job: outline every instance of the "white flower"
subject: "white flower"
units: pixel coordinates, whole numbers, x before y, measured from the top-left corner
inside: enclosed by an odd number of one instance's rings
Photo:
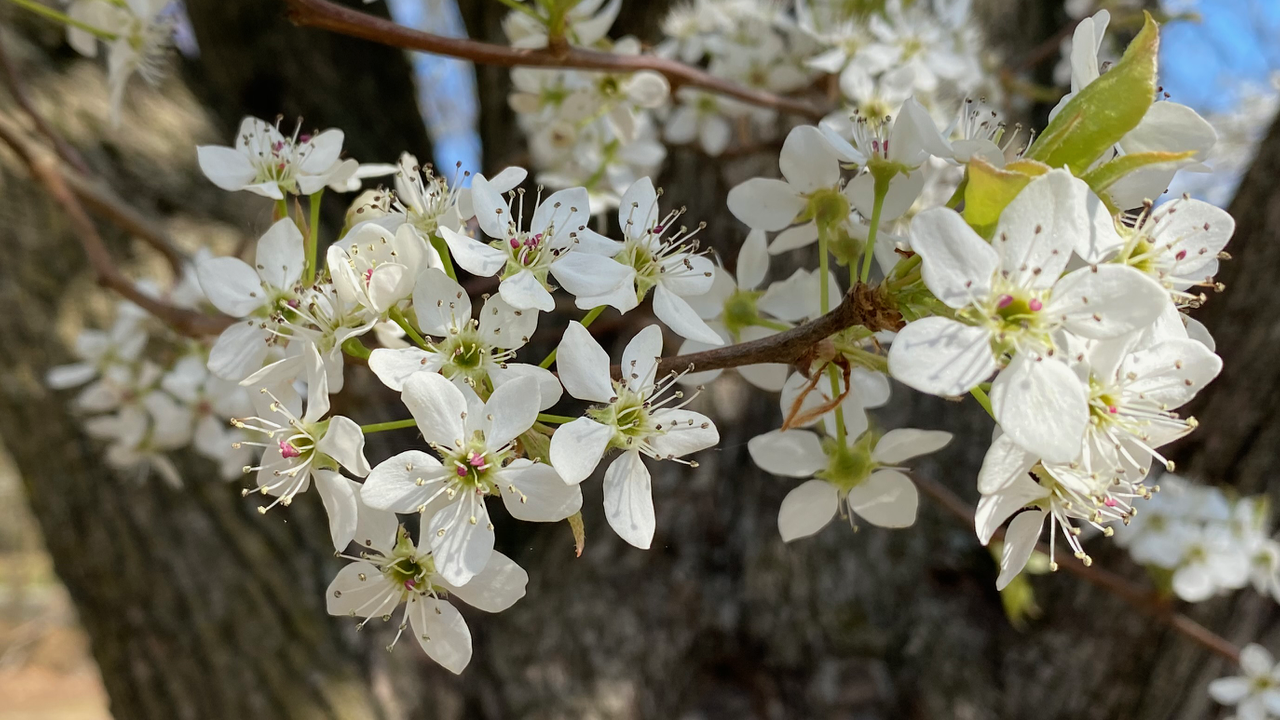
[[[452,584],[438,572],[431,553],[414,547],[407,533],[402,529],[393,537],[371,538],[366,552],[339,572],[326,591],[327,609],[330,615],[363,617],[360,627],[377,616],[388,620],[401,603],[407,604],[396,635],[388,649],[394,646],[403,631],[409,627],[428,656],[453,673],[461,673],[472,656],[472,638],[463,617],[446,599],[452,596],[485,612],[501,612],[523,597],[528,580],[527,573],[509,558],[495,551],[487,558],[482,571],[464,585]]]
[[[329,515],[331,535],[336,549],[341,550],[349,544],[355,535],[358,518],[357,501],[350,484],[338,471],[340,466],[359,477],[369,475],[370,467],[364,456],[364,436],[359,425],[344,416],[325,417],[330,408],[326,375],[319,353],[308,346],[307,371],[308,393],[306,411],[300,418],[273,396],[267,414],[233,421],[234,426],[266,434],[267,441],[241,443],[265,447],[260,465],[245,470],[256,471],[256,482],[259,492],[277,498],[259,511],[264,513],[278,504],[288,506],[297,494],[306,491],[313,480]]]
[[[919,495],[913,483],[901,470],[900,464],[913,457],[937,451],[950,441],[951,433],[898,428],[881,436],[873,432],[852,436],[843,446],[833,438],[820,439],[817,434],[804,430],[778,430],[755,437],[747,445],[755,464],[768,472],[786,477],[813,478],[793,489],[783,500],[778,517],[778,527],[783,540],[788,542],[815,534],[829,523],[838,511],[852,523],[854,514],[877,526],[892,528],[908,527],[915,522]]]
[[[343,303],[363,307],[372,317],[381,317],[412,293],[418,275],[423,269],[440,265],[440,258],[410,227],[402,226],[394,234],[375,224],[366,224],[349,234],[340,242],[330,246],[327,252],[327,264],[336,292]]]
[[[837,430],[831,384],[827,372],[820,372],[811,379],[800,373],[794,373],[786,381],[780,392],[780,406],[783,416],[795,427],[809,426],[821,421],[826,434],[835,435]],[[891,389],[888,379],[884,374],[857,367],[850,370],[851,389],[846,393],[844,377],[838,378],[839,393],[844,395],[839,404],[843,412],[846,432],[851,437],[859,437],[868,427],[866,409],[881,407],[888,402]],[[815,414],[822,406],[828,409],[819,416]]]
[[[1235,708],[1235,717],[1239,720],[1262,720],[1280,714],[1280,668],[1276,668],[1273,657],[1267,650],[1256,644],[1250,643],[1240,651],[1240,665],[1243,675],[1216,679],[1209,684],[1208,692],[1215,701]]]
[[[417,449],[399,453],[376,466],[362,487],[362,497],[370,507],[406,513],[419,512],[422,516],[421,548],[429,547],[436,560],[438,573],[452,584],[465,584],[484,569],[494,548],[494,532],[485,500],[499,494],[511,515],[520,520],[540,522],[561,521],[581,509],[581,490],[563,482],[551,466],[515,456],[514,440],[532,426],[538,414],[539,388],[532,378],[518,378],[496,389],[485,403],[466,385],[461,388],[437,373],[419,372],[404,379],[402,396],[425,440],[444,461]]]
[[[911,226],[912,246],[921,257],[924,282],[939,300],[958,311],[955,319],[935,315],[908,324],[895,338],[888,357],[891,375],[921,392],[949,396],[961,395],[988,378],[1009,357],[1008,364],[992,384],[991,399],[997,422],[1019,443],[1054,463],[1075,460],[1089,415],[1083,384],[1057,356],[1054,334],[1061,329],[1085,338],[1110,338],[1133,332],[1153,322],[1167,303],[1163,288],[1134,269],[1112,264],[1082,268],[1060,278],[1078,236],[1088,232],[1083,183],[1058,169],[1032,181],[1005,209],[989,245],[955,211],[940,207],[917,215]]]
[[[680,102],[666,119],[664,135],[667,142],[680,144],[696,142],[707,155],[717,158],[728,146],[733,136],[733,120],[743,115],[745,111],[741,104],[724,97],[687,88],[681,88],[675,93]]]
[[[623,195],[619,204],[618,218],[624,237],[622,250],[612,258],[625,268],[626,278],[616,289],[606,294],[578,297],[578,306],[582,308],[611,305],[624,313],[633,309],[652,290],[654,314],[677,334],[712,345],[724,344],[719,335],[702,320],[686,298],[704,295],[712,287],[714,267],[710,260],[700,253],[694,237],[701,227],[690,232],[684,227],[673,229],[681,214],[679,210],[660,215],[657,194],[648,176],[632,184]]]
[[[561,385],[551,371],[534,365],[511,362],[516,350],[526,344],[536,327],[538,313],[513,309],[498,295],[487,299],[478,320],[472,318],[472,303],[464,288],[434,267],[421,275],[414,294],[414,309],[423,334],[440,340],[428,342],[426,348],[376,349],[370,355],[369,366],[382,382],[394,390],[401,391],[406,377],[424,371],[441,373],[448,378],[475,388],[490,382],[495,389],[519,377],[531,377],[538,382],[540,395],[539,410],[548,409],[561,398]]]
[[[100,376],[106,376],[114,367],[126,368],[132,365],[140,358],[149,338],[143,323],[145,315],[141,309],[131,303],[123,302],[117,305],[117,316],[110,330],[84,329],[77,335],[73,352],[79,361],[50,368],[45,379],[49,387],[59,390],[82,386]]]
[[[152,84],[157,84],[167,67],[168,53],[173,38],[173,21],[162,14],[171,0],[125,0],[120,12],[115,15],[116,23],[105,29],[117,35],[108,45],[108,81],[112,123],[118,125],[125,87],[135,72]]]
[[[415,156],[405,152],[400,158],[395,178],[395,195],[390,207],[394,216],[379,224],[392,228],[396,223],[407,223],[426,241],[438,233],[441,226],[458,231],[464,222],[475,216],[469,189],[461,187],[460,180],[456,173],[452,180],[436,174],[430,165],[421,166]],[[527,174],[523,168],[509,167],[487,181],[499,195],[519,186]],[[484,179],[481,174],[474,179]]]
[[[313,136],[300,133],[300,124],[291,137],[284,136],[277,127],[257,118],[245,117],[240,126],[234,147],[216,146],[198,146],[198,160],[203,173],[218,187],[231,191],[246,190],[262,196],[280,200],[287,194],[310,195],[322,190],[336,174],[348,175],[353,168],[344,168],[339,158],[344,138],[342,130],[330,129]]]
[[[1213,278],[1218,271],[1219,256],[1234,233],[1235,221],[1227,212],[1208,203],[1188,198],[1180,198],[1156,207],[1146,207],[1131,229],[1122,225],[1119,233],[1097,233],[1094,240],[1076,250],[1088,262],[1113,261],[1131,266],[1151,276],[1164,287],[1179,306],[1194,306],[1203,301],[1203,294],[1189,292],[1195,286],[1214,287]]]
[[[850,181],[847,193],[854,206],[864,218],[871,218],[874,210],[876,174],[889,177],[880,217],[881,222],[887,222],[904,214],[916,200],[924,186],[924,176],[919,167],[931,156],[948,157],[952,152],[926,110],[913,98],[908,98],[902,105],[897,116],[880,122],[859,115],[854,118],[850,128],[852,143],[842,137],[839,126],[825,120],[818,126],[840,160],[856,163],[868,170]]]
[[[1179,598],[1189,602],[1200,602],[1223,592],[1242,588],[1250,582],[1250,559],[1239,539],[1224,527],[1207,526],[1192,530],[1183,547],[1183,557],[1172,578],[1172,588]]]
[[[790,131],[781,150],[779,163],[784,179],[754,178],[738,185],[730,191],[727,200],[730,211],[752,229],[771,231],[783,230],[774,241],[770,251],[776,253],[808,245],[817,240],[820,224],[833,225],[847,221],[851,201],[841,178],[841,170],[837,153],[823,133],[813,126],[798,126]]]
[[[608,294],[627,280],[628,269],[610,259],[621,249],[620,245],[585,227],[590,215],[586,189],[576,188],[556,192],[537,204],[528,230],[522,230],[523,204],[516,215],[500,195],[484,178],[477,176],[472,183],[472,198],[480,228],[495,241],[488,245],[441,226],[440,231],[456,262],[467,271],[480,276],[503,274],[498,293],[513,307],[522,310],[535,309],[550,312],[555,306],[549,287],[548,273],[576,297]]]
[[[719,433],[710,419],[699,413],[683,409],[685,402],[667,408],[670,401],[683,399],[681,390],[664,396],[678,376],[656,377],[662,349],[662,333],[658,325],[649,325],[629,342],[622,354],[622,381],[612,380],[608,355],[581,324],[571,321],[558,348],[557,363],[560,379],[571,396],[597,404],[585,416],[563,425],[551,436],[550,459],[566,483],[578,484],[588,477],[611,448],[623,450],[604,473],[605,512],[610,525],[626,542],[643,549],[650,547],[655,529],[650,473],[641,459],[642,454],[658,460],[674,460],[719,443]]]
[[[201,260],[197,266],[197,275],[201,286],[209,300],[216,308],[233,317],[246,319],[229,327],[221,334],[210,353],[209,368],[214,374],[227,380],[240,381],[261,367],[277,327],[298,302],[299,283],[305,263],[302,236],[293,221],[287,218],[275,223],[258,241],[254,268],[235,257],[220,257]]]

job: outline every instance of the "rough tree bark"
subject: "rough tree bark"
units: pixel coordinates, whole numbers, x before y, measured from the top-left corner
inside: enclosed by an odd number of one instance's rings
[[[1204,652],[1112,597],[1062,574],[1032,579],[1045,615],[1022,633],[1008,626],[994,588],[995,565],[971,532],[923,500],[917,527],[902,531],[833,527],[804,542],[784,546],[776,532],[777,505],[793,483],[760,473],[746,456],[746,440],[779,424],[776,401],[726,380],[710,388],[700,401],[719,418],[723,442],[694,471],[666,462],[653,467],[659,527],[652,551],[639,552],[614,537],[603,518],[599,482],[586,482],[587,551],[575,560],[567,528],[497,521],[500,548],[530,570],[529,596],[498,617],[468,612],[477,650],[462,678],[447,676],[408,645],[388,661],[379,636],[354,641],[349,622],[324,619],[322,591],[332,572],[319,505],[300,501],[283,517],[261,517],[230,487],[197,479],[206,471],[190,464],[187,490],[135,483],[105,471],[63,403],[39,382],[47,366],[67,360],[67,349],[49,332],[65,302],[63,281],[84,269],[55,211],[6,163],[0,177],[8,253],[0,272],[0,411],[0,434],[16,456],[61,576],[67,581],[90,632],[118,718],[174,717],[637,718],[1194,718],[1213,714],[1203,686],[1223,668]],[[1234,482],[1243,491],[1277,491],[1274,451],[1280,428],[1280,371],[1269,361],[1280,349],[1272,313],[1280,301],[1269,276],[1278,265],[1280,129],[1272,132],[1233,209],[1241,226],[1222,276],[1230,291],[1212,301],[1203,316],[1217,335],[1228,368],[1199,413],[1205,427],[1181,457],[1198,477]],[[974,476],[990,436],[991,422],[974,408],[899,390],[884,424],[948,429],[957,435],[949,448],[915,466],[974,501]],[[730,181],[773,170],[773,158],[740,160],[729,167],[677,151],[667,173],[669,196],[689,204],[691,221],[708,220],[707,241],[731,259],[742,232],[721,203]],[[1197,608],[1205,623],[1240,640],[1276,633],[1273,605],[1246,594]],[[488,166],[511,161],[518,150],[505,111],[505,71],[480,71]],[[495,32],[498,3],[466,3],[468,25]],[[409,431],[379,436],[368,452],[374,462],[416,439]],[[207,24],[214,1],[192,1],[198,34],[220,38]],[[1121,553],[1099,551],[1098,562],[1139,577]],[[263,60],[245,58],[236,75],[243,85]],[[396,409],[366,408],[370,420],[390,418]],[[347,128],[378,128],[360,118]],[[605,340],[625,340],[631,327]]]

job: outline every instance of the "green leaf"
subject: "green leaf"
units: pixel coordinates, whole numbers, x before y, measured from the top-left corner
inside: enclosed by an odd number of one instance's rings
[[[979,158],[975,158],[969,163],[968,180],[965,190],[965,205],[963,213],[966,222],[984,237],[989,238],[994,229],[1003,210],[1024,187],[1031,181],[1031,177],[1025,174],[996,168]]]
[[[1189,159],[1196,155],[1195,149],[1183,152],[1154,151],[1126,154],[1099,166],[1084,174],[1082,178],[1100,197],[1103,192],[1125,176],[1137,170],[1154,165],[1177,162]]]
[[[1158,27],[1149,13],[1144,12],[1144,25],[1119,62],[1103,75],[1079,91],[1057,115],[1026,153],[1027,158],[1041,161],[1052,167],[1067,167],[1078,176],[1142,120],[1156,95],[1159,40]]]

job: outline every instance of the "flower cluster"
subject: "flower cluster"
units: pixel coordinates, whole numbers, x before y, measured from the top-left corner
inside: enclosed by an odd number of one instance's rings
[[[1198,602],[1251,585],[1257,592],[1280,601],[1280,545],[1271,535],[1266,497],[1230,498],[1218,487],[1193,484],[1174,474],[1165,474],[1159,478],[1158,490],[1126,526],[1116,530],[1116,543],[1127,549],[1134,560],[1151,568],[1158,577],[1167,578],[1168,586],[1180,598],[1189,602]]]
[[[173,40],[174,19],[170,12],[171,0],[71,0],[67,10],[67,42],[80,54],[87,57],[97,57],[100,41],[107,45],[108,82],[112,120],[118,124],[126,86],[134,73],[153,84],[159,81],[167,70],[168,57]]]

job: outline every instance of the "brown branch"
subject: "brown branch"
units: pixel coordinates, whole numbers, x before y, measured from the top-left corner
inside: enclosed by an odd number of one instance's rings
[[[90,169],[81,155],[55,131],[36,109],[27,94],[16,65],[6,50],[0,36],[0,69],[2,69],[6,85],[15,102],[31,119],[40,133],[50,141],[58,155],[68,164],[80,172],[88,174]]]
[[[795,114],[817,121],[826,113],[806,102],[743,86],[674,60],[648,55],[626,56],[573,47],[538,49],[520,49],[462,38],[440,36],[405,27],[390,21],[324,0],[284,0],[288,6],[290,18],[296,25],[326,30],[394,47],[469,60],[476,63],[510,67],[520,66],[579,69],[618,72],[654,71],[666,77],[673,87],[686,86],[699,88],[758,106]]]
[[[810,356],[822,341],[843,330],[860,325],[873,331],[901,329],[903,319],[891,302],[875,287],[859,283],[850,289],[836,308],[814,320],[786,331],[757,340],[716,348],[701,352],[664,358],[659,362],[658,377],[673,372],[717,370],[761,363],[794,364]],[[621,378],[621,369],[614,365],[611,370],[615,378]]]
[[[69,186],[57,162],[50,155],[25,139],[6,121],[0,121],[0,138],[17,154],[32,175],[65,211],[96,275],[99,284],[112,290],[151,313],[178,332],[191,337],[200,337],[218,334],[233,322],[232,318],[204,314],[172,305],[144,293],[120,271],[84,207]]]
[[[1189,617],[1175,610],[1173,603],[1111,571],[1086,565],[1065,552],[1059,551],[1052,557],[1058,566],[1067,572],[1126,601],[1140,611],[1167,625],[1198,644],[1235,664],[1239,663],[1239,648]],[[957,495],[937,481],[923,477],[914,477],[917,487],[950,514],[971,528],[974,527],[974,511]],[[1039,543],[1037,551],[1050,555],[1047,544]],[[1002,539],[1005,531],[1002,527],[993,535],[993,539]]]

